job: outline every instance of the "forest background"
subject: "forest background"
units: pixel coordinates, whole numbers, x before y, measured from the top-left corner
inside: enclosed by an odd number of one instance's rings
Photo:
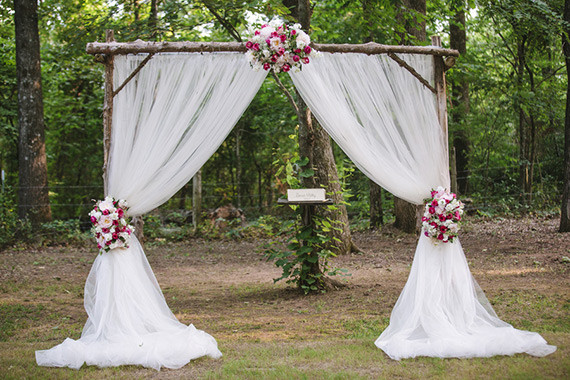
[[[564,145],[567,76],[562,46],[564,1],[560,0],[446,1],[415,1],[426,6],[424,11],[415,11],[413,1],[322,1],[312,2],[311,40],[319,43],[337,43],[430,44],[409,33],[406,23],[425,23],[426,35],[441,35],[444,47],[458,48],[462,53],[454,67],[447,72],[450,148],[456,152],[457,192],[470,200],[469,209],[484,216],[536,213],[558,216],[565,182]],[[2,185],[0,196],[0,248],[20,240],[33,239],[69,241],[90,228],[88,213],[95,199],[103,198],[102,164],[103,160],[102,125],[104,67],[84,52],[87,42],[104,41],[105,29],[114,29],[117,41],[149,40],[232,41],[247,40],[254,23],[278,17],[292,23],[295,1],[283,1],[63,0],[41,0],[38,8],[49,204],[19,205],[17,194],[23,190],[18,177],[18,93],[13,1],[0,0],[0,165]],[[270,76],[225,142],[202,168],[202,203],[204,212],[229,203],[243,210],[249,222],[262,227],[291,215],[275,202],[284,193],[299,150],[297,117],[285,94]],[[352,229],[365,228],[393,221],[393,197],[385,191],[374,192],[369,181],[333,142],[333,151]],[[145,218],[146,238],[183,239],[196,233],[189,223],[193,188],[192,180],[168,202]],[[51,218],[33,229],[15,213],[18,206],[50,207]],[[197,229],[201,235],[221,233],[206,221]],[[381,200],[374,222],[370,224],[370,202]],[[240,235],[240,228],[231,225],[223,234]],[[288,76],[279,75],[284,86],[294,92]],[[464,33],[463,49],[453,38]]]

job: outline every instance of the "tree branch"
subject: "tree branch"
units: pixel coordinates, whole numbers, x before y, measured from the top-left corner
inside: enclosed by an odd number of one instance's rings
[[[272,69],[271,73],[278,86],[281,90],[286,96],[293,107],[298,118],[300,119],[302,116],[299,109],[297,104],[291,94],[283,84],[277,75]]]
[[[207,1],[203,1],[203,3],[210,12],[222,25],[235,40],[239,42],[242,42],[241,36],[239,34],[232,24],[230,23],[217,12]]]

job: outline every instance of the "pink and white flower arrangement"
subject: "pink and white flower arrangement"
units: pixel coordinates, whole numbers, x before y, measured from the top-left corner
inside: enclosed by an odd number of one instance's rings
[[[130,243],[131,235],[134,231],[134,227],[127,222],[127,216],[128,206],[126,200],[116,200],[112,197],[108,196],[103,200],[97,201],[93,210],[89,213],[90,219],[93,225],[92,231],[97,241],[100,253],[107,252],[116,248],[128,248]]]
[[[246,44],[247,51],[246,55],[250,63],[255,70],[263,69],[267,71],[271,69],[278,73],[282,71],[287,72],[293,69],[300,70],[303,64],[308,64],[316,54],[315,50],[310,47],[310,38],[301,28],[301,24],[295,24],[291,26],[274,21],[269,24],[265,24],[254,31],[254,35]]]
[[[442,242],[444,243],[453,242],[457,235],[460,228],[464,207],[463,203],[456,198],[456,194],[450,192],[442,187],[436,189],[431,191],[431,197],[426,199],[425,212],[422,218],[423,231],[426,236],[431,238],[436,242]]]

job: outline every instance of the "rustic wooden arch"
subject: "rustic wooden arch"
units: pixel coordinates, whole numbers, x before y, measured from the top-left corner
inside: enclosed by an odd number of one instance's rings
[[[193,42],[187,41],[165,42],[157,42],[137,40],[132,42],[121,43],[114,40],[114,30],[106,30],[106,42],[97,42],[87,43],[86,52],[95,56],[95,60],[105,65],[105,82],[103,117],[104,139],[104,151],[103,174],[105,194],[108,189],[108,159],[110,150],[113,108],[113,99],[124,87],[146,64],[156,53],[177,52],[247,52],[244,42]],[[448,132],[445,71],[452,67],[459,54],[458,50],[442,48],[440,36],[432,36],[431,41],[433,46],[420,46],[386,45],[371,42],[364,44],[325,44],[311,43],[312,48],[322,52],[339,53],[363,53],[369,55],[386,54],[414,76],[426,87],[436,95],[438,120],[444,132],[447,147]],[[115,90],[113,85],[114,65],[114,55],[141,54],[149,54],[130,75]],[[434,87],[402,59],[398,57],[396,53],[406,53],[428,55],[432,55],[434,60]],[[142,217],[135,217],[133,222],[137,231],[142,231]],[[453,173],[452,169],[452,183],[454,183]]]

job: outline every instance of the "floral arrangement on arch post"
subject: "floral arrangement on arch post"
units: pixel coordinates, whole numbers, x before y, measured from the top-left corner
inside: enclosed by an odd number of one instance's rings
[[[287,72],[292,69],[301,70],[303,64],[308,64],[311,58],[315,57],[317,53],[310,45],[310,38],[301,28],[301,24],[295,24],[291,26],[275,21],[263,25],[254,31],[254,35],[250,40],[246,42],[246,56],[251,65],[256,71],[262,68],[267,71],[271,69],[277,73],[282,72]]]
[[[104,200],[97,201],[93,209],[89,214],[92,225],[92,231],[97,241],[100,254],[116,248],[128,248],[130,243],[131,235],[134,231],[134,227],[127,222],[127,217],[128,205],[126,201],[122,199],[117,200],[108,195]]]
[[[431,190],[431,197],[424,200],[425,204],[425,212],[422,218],[423,229],[425,236],[430,237],[435,243],[442,242],[444,243],[453,242],[457,236],[462,219],[464,204],[456,198],[456,194],[450,192],[442,187]]]

